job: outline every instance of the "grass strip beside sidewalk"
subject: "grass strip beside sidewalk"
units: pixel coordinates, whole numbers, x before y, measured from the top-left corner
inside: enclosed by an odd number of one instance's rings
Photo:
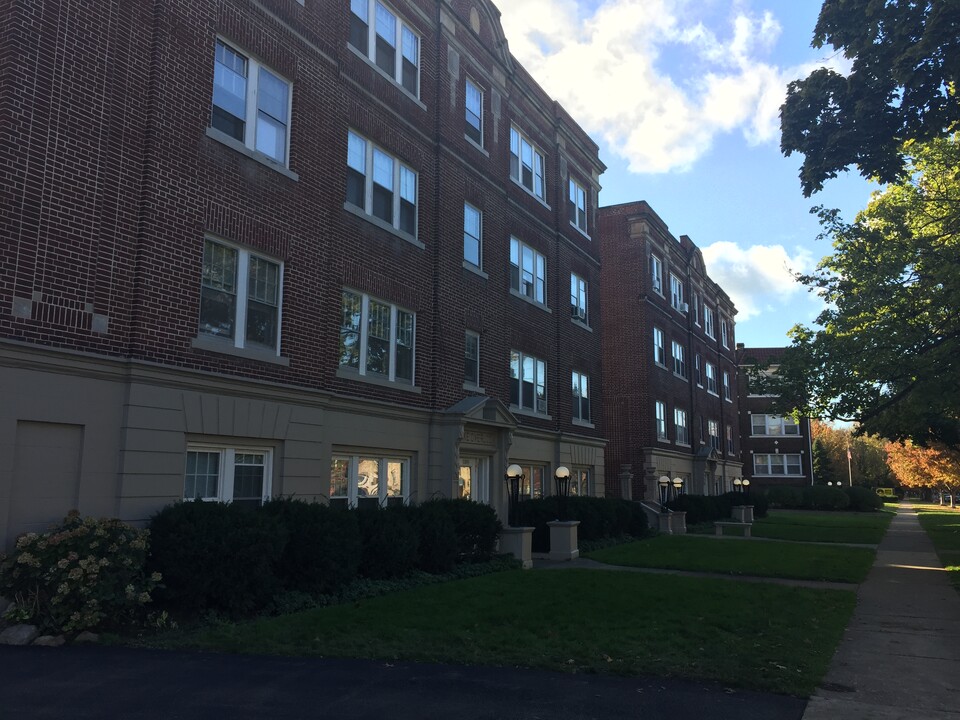
[[[784,512],[775,510],[769,512],[768,517],[755,520],[753,527],[753,535],[757,537],[796,541],[865,544],[878,545],[895,514],[891,512],[865,513],[861,514],[818,512]]]
[[[922,527],[933,543],[939,558],[944,567],[948,571],[951,582],[956,589],[960,592],[960,510],[942,508],[932,505],[918,508],[918,516]]]

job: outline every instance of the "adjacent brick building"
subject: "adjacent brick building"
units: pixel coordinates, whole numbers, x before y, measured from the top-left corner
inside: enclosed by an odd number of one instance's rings
[[[420,501],[434,496],[468,496],[504,509],[502,472],[511,461],[525,466],[528,494],[551,493],[552,469],[563,463],[575,471],[575,492],[604,495],[605,461],[601,403],[599,243],[595,239],[600,163],[597,146],[510,56],[495,6],[485,0],[44,0],[0,6],[0,546],[22,531],[43,527],[70,509],[140,522],[168,502],[196,497],[254,503],[279,494],[339,503]],[[697,254],[684,239],[662,259],[705,294],[732,331],[732,308],[705,279]],[[727,372],[726,352],[663,307],[672,334]],[[689,413],[725,421],[727,404],[698,395]],[[639,344],[619,351],[636,358]]]
[[[608,441],[606,460],[608,493],[636,499],[657,500],[656,483],[660,476],[683,479],[687,493],[715,495],[732,489],[732,479],[741,475],[734,325],[736,310],[728,296],[706,273],[701,252],[686,235],[676,239],[646,201],[600,208],[599,221],[602,264],[601,294],[604,312],[601,327],[604,364],[604,418]]]

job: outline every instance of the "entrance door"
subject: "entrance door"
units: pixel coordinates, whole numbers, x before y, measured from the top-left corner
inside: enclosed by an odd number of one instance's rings
[[[479,458],[462,457],[459,473],[457,492],[454,496],[464,499],[470,499],[485,504],[489,504],[489,458]]]

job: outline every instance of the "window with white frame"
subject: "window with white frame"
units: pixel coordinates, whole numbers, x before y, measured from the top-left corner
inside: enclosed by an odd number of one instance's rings
[[[653,329],[653,339],[654,359],[656,363],[662,366],[665,366],[665,355],[664,334],[659,328],[655,327]]]
[[[534,144],[515,127],[511,127],[510,144],[510,174],[513,179],[541,200],[545,200],[544,167],[545,169],[544,156]]]
[[[666,408],[666,404],[661,401],[655,401],[655,417],[657,438],[660,440],[667,440]]]
[[[483,147],[483,93],[479,86],[467,77],[465,84],[465,135],[479,146]]]
[[[230,340],[235,348],[257,347],[279,352],[282,264],[244,249],[207,238],[204,243],[199,325],[199,333]]]
[[[390,8],[377,0],[351,0],[351,18],[349,43],[361,53],[368,58],[388,76],[416,97],[419,93],[420,36]],[[399,47],[400,53],[399,58],[397,52]]]
[[[362,376],[377,377],[398,383],[413,384],[414,374],[414,356],[415,314],[393,304],[376,299],[366,294],[344,289],[342,293],[342,315],[340,337],[340,368],[356,370]]]
[[[799,427],[795,419],[789,416],[782,416],[766,414],[755,414],[751,415],[752,433],[754,435],[780,436],[784,435],[795,436],[799,435]]]
[[[707,432],[711,446],[715,451],[720,452],[721,450],[721,442],[719,424],[716,420],[707,420]]]
[[[721,343],[724,348],[729,348],[729,341],[728,324],[725,318],[721,317],[720,321],[721,337]]]
[[[586,374],[573,370],[572,375],[573,407],[573,419],[583,422],[589,423],[591,419],[590,409],[589,378]]]
[[[714,319],[713,310],[705,305],[703,309],[704,315],[704,329],[705,333],[708,337],[715,338]]]
[[[587,468],[573,468],[570,480],[570,496],[590,496],[590,470]]]
[[[586,196],[584,188],[576,181],[572,177],[569,180],[569,198],[568,202],[569,218],[570,223],[586,234],[587,231]]]
[[[682,280],[672,273],[670,273],[671,306],[678,310],[684,311],[684,290]]]
[[[676,444],[690,445],[689,431],[687,423],[687,414],[685,410],[675,409],[674,415],[675,431],[676,435],[675,440]]]
[[[673,364],[673,370],[676,375],[685,378],[687,377],[687,370],[685,360],[685,350],[683,346],[676,341],[671,341]]]
[[[465,371],[464,382],[468,385],[478,387],[480,384],[479,372],[480,346],[480,337],[478,333],[468,330],[465,334]]]
[[[526,297],[540,304],[546,304],[545,292],[546,264],[545,257],[531,247],[511,236],[510,249],[510,270],[511,288]]]
[[[697,386],[702,387],[702,375],[701,360],[701,356],[698,352],[695,356],[695,379]]]
[[[331,459],[331,473],[329,498],[331,505],[345,505],[351,507],[372,507],[404,504],[409,497],[410,473],[410,458],[386,456],[378,452],[359,454],[335,453]]]
[[[651,286],[654,292],[662,295],[662,264],[660,259],[655,255],[651,253],[650,261]]]
[[[464,203],[464,260],[478,268],[482,267],[482,212],[468,203]]]
[[[461,456],[455,497],[459,499],[466,499],[485,504],[490,502],[490,478],[489,473],[490,459],[486,457],[465,457]]]
[[[722,379],[723,383],[723,394],[724,400],[728,401],[732,401],[730,380],[730,376],[728,371],[723,371]]]
[[[705,368],[705,370],[707,385],[707,391],[712,394],[717,395],[718,393],[717,370],[715,365],[707,361]]]
[[[700,319],[700,296],[698,292],[693,292],[692,297],[692,312],[694,324],[698,326],[701,324]]]
[[[735,455],[735,448],[733,431],[732,426],[728,424],[726,427],[726,437],[727,455]]]
[[[520,494],[521,498],[531,498],[536,499],[544,497],[544,485],[545,467],[521,462],[519,464],[522,470],[523,477],[520,483]]]
[[[510,369],[511,373],[510,398],[511,405],[515,407],[541,414],[547,414],[546,373],[546,362],[535,357],[516,351],[511,351]]]
[[[587,305],[587,284],[585,280],[574,273],[571,273],[571,313],[573,318],[577,319],[585,324],[588,322]]]
[[[801,455],[799,453],[795,454],[788,453],[786,454],[756,454],[753,456],[754,462],[754,475],[782,475],[797,476],[802,475]]]
[[[242,53],[221,40],[216,43],[211,127],[255,150],[283,165],[287,165],[289,140],[289,121],[291,106],[291,84],[254,59]]]
[[[351,130],[348,134],[347,202],[399,231],[415,237],[417,233],[417,191],[418,177],[416,172],[396,158]]]
[[[248,506],[259,506],[271,497],[271,463],[272,453],[271,449],[199,445],[190,444],[187,449],[184,479],[184,501],[197,500],[232,503]]]

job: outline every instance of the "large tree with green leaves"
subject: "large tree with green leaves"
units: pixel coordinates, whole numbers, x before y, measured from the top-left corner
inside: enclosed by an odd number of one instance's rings
[[[900,149],[907,140],[925,141],[944,136],[960,122],[960,100],[956,93],[960,72],[960,3],[956,0],[824,0],[814,32],[813,47],[833,46],[853,62],[847,76],[827,68],[816,69],[807,78],[791,82],[781,113],[781,148],[786,156],[798,151],[805,156],[799,175],[806,196],[821,189],[824,182],[854,164],[863,175],[885,183],[901,180],[907,172]]]
[[[960,443],[960,138],[956,135],[924,144],[907,144],[907,179],[879,191],[851,225],[844,222],[836,211],[820,210],[825,235],[833,239],[833,253],[822,260],[813,274],[798,278],[822,295],[828,306],[816,320],[819,330],[797,325],[791,332],[793,344],[784,354],[774,380],[784,405],[813,417],[858,421],[858,431],[891,439],[938,440],[956,448]]]

